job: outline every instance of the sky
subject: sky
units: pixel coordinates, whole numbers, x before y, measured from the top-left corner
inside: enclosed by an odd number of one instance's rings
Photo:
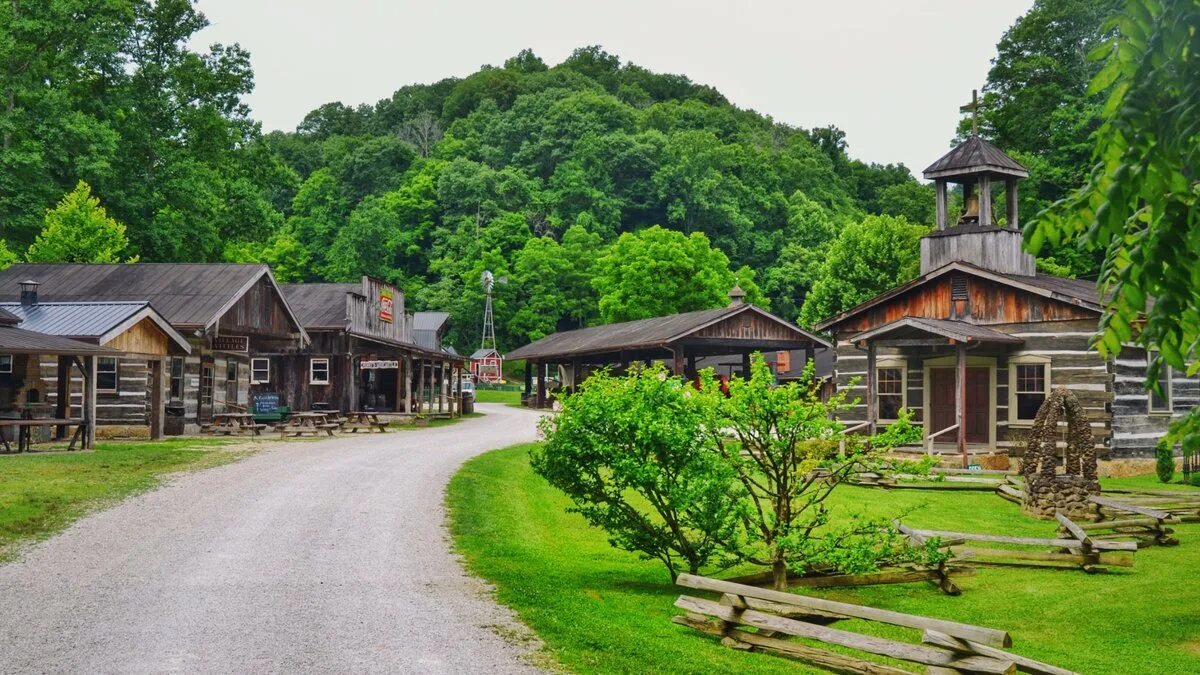
[[[212,25],[197,35],[192,46],[238,43],[250,51],[257,86],[247,100],[265,130],[293,130],[308,111],[333,100],[353,106],[389,97],[400,86],[468,75],[486,63],[496,65],[527,47],[553,66],[577,47],[594,45],[653,71],[682,74],[718,89],[734,104],[800,127],[835,125],[846,132],[851,156],[870,162],[903,163],[917,173],[946,151],[960,115],[957,107],[970,101],[971,90],[983,86],[998,39],[1032,5],[1032,0],[965,2],[958,0],[747,0],[736,2],[653,0],[555,1],[525,0],[335,0],[198,0]]]

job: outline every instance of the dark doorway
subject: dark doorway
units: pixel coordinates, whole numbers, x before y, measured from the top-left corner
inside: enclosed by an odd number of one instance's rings
[[[360,408],[365,411],[396,411],[396,398],[398,375],[398,369],[394,368],[386,369],[360,369]]]
[[[966,440],[970,443],[989,443],[989,414],[991,403],[989,392],[989,369],[981,367],[967,367],[965,381],[966,402],[964,417],[966,432]],[[931,427],[928,433],[935,433],[955,424],[955,368],[931,368],[930,373],[930,409]],[[943,443],[953,436],[949,434],[938,438]]]

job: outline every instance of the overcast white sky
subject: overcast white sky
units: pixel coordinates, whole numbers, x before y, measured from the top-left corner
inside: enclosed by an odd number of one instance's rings
[[[871,162],[902,162],[917,173],[947,149],[962,105],[983,84],[998,38],[1032,4],[1032,0],[969,2],[958,0],[861,0],[855,1],[769,0],[736,2],[659,0],[550,1],[534,0],[287,0],[199,0],[212,25],[198,36],[196,46],[238,42],[251,52],[257,87],[247,101],[266,130],[292,130],[308,111],[325,102],[373,103],[405,84],[467,75],[483,64],[497,65],[527,46],[553,66],[575,47],[594,44],[653,71],[685,74],[694,81],[715,86],[735,104],[805,128],[834,124],[846,131],[851,155]]]

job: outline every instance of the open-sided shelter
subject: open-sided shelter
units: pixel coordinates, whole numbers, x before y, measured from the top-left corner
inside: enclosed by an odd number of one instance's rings
[[[736,287],[730,293],[731,303],[725,307],[611,324],[555,333],[513,351],[505,358],[525,360],[525,399],[538,407],[546,406],[548,368],[551,364],[561,366],[562,386],[568,388],[576,386],[591,368],[599,366],[625,367],[634,362],[662,360],[669,364],[676,375],[691,377],[697,372],[697,358],[735,354],[742,358],[742,372],[748,372],[751,353],[804,350],[806,360],[813,360],[815,350],[833,346],[826,340],[764,310],[744,301],[744,293]]]

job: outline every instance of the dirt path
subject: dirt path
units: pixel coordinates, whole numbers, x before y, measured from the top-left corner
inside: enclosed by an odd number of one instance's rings
[[[534,439],[537,415],[501,405],[479,405],[486,416],[446,427],[303,443],[279,444],[244,461],[175,479],[169,485],[84,519],[11,564],[0,567],[0,673],[201,672],[210,673],[287,672],[529,672],[522,649],[499,637],[493,626],[513,627],[511,616],[484,596],[481,584],[464,575],[448,547],[442,491],[461,462],[487,450]]]

